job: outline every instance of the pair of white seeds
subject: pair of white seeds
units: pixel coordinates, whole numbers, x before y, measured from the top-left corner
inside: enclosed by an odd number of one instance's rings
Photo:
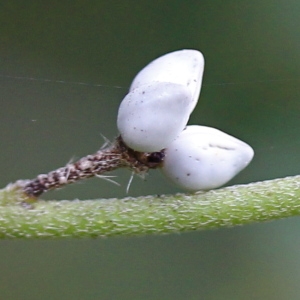
[[[169,178],[184,189],[192,191],[211,189],[222,186],[248,165],[253,158],[254,152],[249,145],[215,128],[195,125],[187,126],[189,118],[197,103],[199,97],[204,67],[204,57],[198,50],[180,50],[162,56],[153,61],[140,71],[133,80],[129,92],[120,105],[118,114],[117,125],[123,140],[130,148],[142,152],[156,152],[165,149],[165,156],[162,168],[163,173]]]

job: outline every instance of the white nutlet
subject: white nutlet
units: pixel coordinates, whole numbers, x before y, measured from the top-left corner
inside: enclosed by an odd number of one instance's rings
[[[171,52],[156,59],[150,63],[139,72],[134,79],[129,90],[131,91],[140,86],[149,83],[156,81],[161,82],[169,82],[184,85],[190,90],[193,100],[190,106],[190,112],[192,112],[196,105],[199,97],[201,87],[204,68],[204,58],[200,51],[189,49]]]
[[[146,152],[152,152],[159,151],[169,145],[182,131],[186,125],[190,114],[189,107],[192,100],[190,91],[187,87],[178,84],[163,82],[153,82],[138,87],[130,92],[123,100],[120,105],[118,113],[117,124],[118,128],[123,140],[127,146],[137,151]]]
[[[254,153],[253,149],[247,144],[240,140],[214,128],[203,126],[188,126],[177,139],[170,144],[165,151],[165,157],[162,169],[165,175],[182,188],[190,191],[205,190],[217,188],[225,184],[249,164],[253,157]]]

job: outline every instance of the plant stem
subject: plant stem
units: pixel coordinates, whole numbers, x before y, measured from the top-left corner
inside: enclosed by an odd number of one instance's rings
[[[300,215],[300,176],[286,178],[243,185],[232,186],[226,188],[193,194],[164,195],[159,197],[149,196],[134,198],[75,201],[46,201],[40,200],[34,203],[29,208],[21,204],[29,199],[17,185],[11,185],[0,191],[0,238],[33,238],[66,237],[102,237],[123,235],[124,236],[169,233],[247,224],[253,222],[268,221],[285,217]]]
[[[126,146],[120,136],[108,147],[101,149],[94,154],[86,156],[74,163],[70,163],[65,166],[52,171],[47,174],[40,174],[34,179],[30,180],[18,181],[18,184],[28,196],[37,197],[50,190],[59,188],[77,181],[95,176],[100,175],[106,172],[112,171],[118,168],[125,167],[129,168],[138,174],[145,173],[151,168],[153,169],[159,167],[164,156],[164,151],[151,153],[134,151]]]

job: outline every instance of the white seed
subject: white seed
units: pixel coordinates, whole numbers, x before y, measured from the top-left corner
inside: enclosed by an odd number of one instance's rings
[[[204,59],[202,53],[196,50],[189,49],[185,50],[180,50],[166,54],[156,59],[150,63],[139,72],[134,79],[129,90],[131,91],[140,86],[149,83],[156,81],[163,82],[170,82],[183,85],[187,87],[190,90],[193,100],[190,107],[190,114],[196,106],[199,97],[204,67]]]
[[[190,114],[189,107],[192,100],[190,91],[187,87],[178,84],[162,82],[151,82],[153,83],[143,85],[131,91],[123,100],[120,105],[118,113],[117,124],[118,128],[125,143],[131,148],[137,151],[146,152],[152,152],[161,150],[171,143],[182,131],[186,125]]]
[[[164,163],[162,169],[165,175],[178,185],[187,190],[194,191],[211,189],[219,187],[223,185],[231,179],[249,164],[253,157],[254,153],[253,149],[247,144],[217,129],[203,126],[188,126],[177,139],[166,147]]]

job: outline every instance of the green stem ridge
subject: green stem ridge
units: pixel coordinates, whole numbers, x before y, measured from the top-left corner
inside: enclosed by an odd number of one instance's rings
[[[231,226],[263,221],[268,221],[281,218],[300,215],[300,175],[286,178],[235,186],[193,194],[183,194],[156,196],[144,196],[136,198],[90,200],[81,201],[77,200],[51,201],[39,200],[31,204],[25,204],[31,200],[19,189],[17,184],[8,185],[5,189],[0,190],[0,238],[44,238],[67,237],[104,237],[121,235],[126,236],[152,234],[161,234]]]

